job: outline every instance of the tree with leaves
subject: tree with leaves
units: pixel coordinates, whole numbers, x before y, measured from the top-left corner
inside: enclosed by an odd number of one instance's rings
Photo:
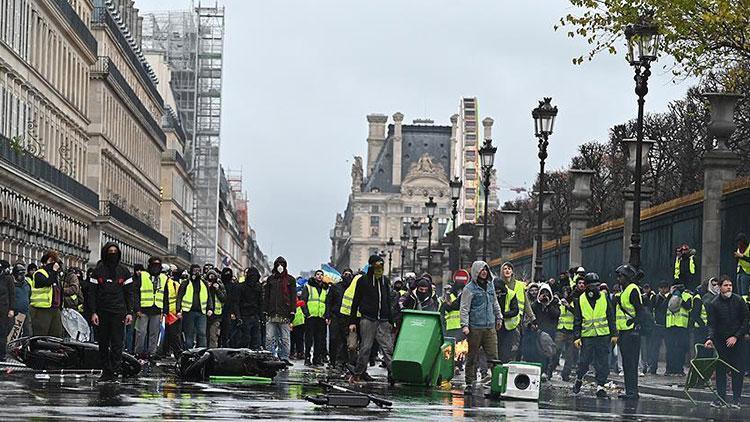
[[[653,12],[654,22],[658,24],[663,38],[661,50],[672,57],[676,64],[671,70],[675,76],[703,76],[713,71],[731,68],[750,61],[750,0],[569,0],[578,10],[561,18],[554,30],[567,30],[567,36],[584,38],[591,47],[587,53],[573,59],[576,64],[581,64],[586,56],[590,60],[601,52],[617,53],[619,43],[624,37],[624,30],[627,25],[636,23],[640,16]]]

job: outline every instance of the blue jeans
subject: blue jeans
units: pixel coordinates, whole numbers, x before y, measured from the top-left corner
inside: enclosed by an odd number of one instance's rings
[[[266,324],[266,350],[277,355],[279,359],[288,360],[290,348],[290,329],[288,320],[282,320],[271,318]]]
[[[736,277],[737,291],[741,296],[747,295],[750,289],[750,275],[745,273],[738,273]]]
[[[183,330],[185,337],[185,349],[188,350],[194,347],[194,345],[200,348],[206,347],[207,343],[207,316],[199,312],[191,312],[183,312]],[[197,336],[197,345],[195,339]]]

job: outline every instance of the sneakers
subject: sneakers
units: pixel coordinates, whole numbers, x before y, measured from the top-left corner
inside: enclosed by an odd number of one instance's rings
[[[608,395],[604,387],[604,386],[599,385],[598,387],[597,385],[596,397],[601,398],[606,398]]]
[[[639,395],[637,393],[635,394],[630,394],[624,393],[626,394],[622,394],[618,395],[618,398],[624,400],[637,400],[639,399]]]
[[[724,407],[724,403],[717,399],[712,402],[711,402],[710,406],[714,408],[720,408]]]
[[[573,393],[575,394],[579,394],[582,386],[582,381],[581,379],[577,379],[574,384],[573,389]]]
[[[736,400],[729,404],[728,406],[732,409],[741,409],[741,405],[740,401]]]
[[[117,378],[115,374],[111,372],[105,371],[104,371],[98,379],[97,381],[100,382],[109,382],[116,381]]]

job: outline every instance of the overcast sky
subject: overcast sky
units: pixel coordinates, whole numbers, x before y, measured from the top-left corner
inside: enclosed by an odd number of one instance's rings
[[[576,67],[570,59],[585,52],[586,44],[553,30],[554,23],[571,10],[566,0],[378,0],[317,0],[313,1],[223,0],[227,14],[226,29],[221,160],[226,169],[243,170],[244,184],[250,199],[250,223],[255,229],[262,249],[272,261],[278,254],[286,257],[293,272],[316,268],[330,258],[329,234],[337,212],[344,212],[350,190],[350,168],[353,155],[366,155],[367,114],[403,112],[406,121],[429,116],[439,125],[449,125],[449,116],[458,111],[460,97],[477,96],[481,118],[489,116],[495,120],[493,143],[499,147],[497,161],[501,203],[515,196],[508,188],[530,186],[538,169],[531,111],[542,96],[551,96],[559,109],[555,131],[550,140],[548,169],[566,168],[579,143],[606,138],[609,127],[636,116],[632,72],[622,56],[602,56]],[[688,84],[674,84],[668,74],[657,70],[651,80],[646,111],[664,111],[668,102],[683,96]],[[146,10],[189,9],[191,0],[136,0],[136,6]]]

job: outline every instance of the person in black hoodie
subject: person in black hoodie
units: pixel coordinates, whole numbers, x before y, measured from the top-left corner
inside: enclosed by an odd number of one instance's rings
[[[11,328],[14,322],[15,294],[15,281],[12,272],[12,267],[8,261],[0,260],[0,361],[5,360],[6,346],[6,339]]]
[[[272,274],[268,278],[263,290],[263,310],[266,317],[266,350],[276,354],[281,360],[289,360],[291,323],[296,311],[296,279],[288,273],[287,261],[282,257],[278,257],[274,262]]]
[[[341,313],[341,307],[343,296],[345,291],[350,285],[353,279],[353,271],[347,267],[342,273],[342,280],[329,287],[326,299],[326,312],[325,319],[330,321],[329,330],[330,335],[329,342],[329,367],[335,368],[337,364],[344,365],[353,360],[353,356],[349,356],[348,349],[346,344],[347,330],[349,318]]]
[[[434,295],[431,282],[425,278],[420,278],[417,282],[414,290],[407,294],[407,296],[403,302],[403,309],[427,311],[437,312],[439,305]]]
[[[224,267],[221,272],[220,278],[225,290],[225,309],[221,316],[220,333],[218,343],[219,347],[230,347],[230,340],[236,331],[233,323],[231,317],[234,307],[237,301],[237,297],[239,285],[237,279],[234,275],[233,270],[229,267]]]
[[[721,275],[720,280],[720,295],[709,302],[707,307],[708,323],[708,338],[705,343],[705,348],[715,348],[721,360],[716,369],[716,389],[722,400],[717,400],[711,404],[715,407],[721,407],[726,397],[726,381],[728,368],[726,364],[738,369],[732,372],[733,403],[729,406],[739,410],[741,404],[744,372],[743,344],[745,335],[748,334],[748,325],[749,317],[747,305],[739,295],[733,293],[732,280],[726,275]]]
[[[261,345],[261,327],[260,320],[263,310],[263,293],[260,281],[261,276],[259,270],[255,267],[250,267],[245,270],[244,280],[239,283],[235,286],[234,293],[233,309],[230,317],[236,327],[237,333],[235,336],[236,347],[248,347],[252,349],[260,349]]]
[[[387,368],[389,381],[391,381],[391,362],[393,347],[392,330],[394,326],[391,303],[390,282],[384,274],[384,259],[376,255],[372,255],[368,261],[369,266],[366,273],[361,276],[357,282],[352,302],[349,327],[352,332],[359,330],[361,341],[356,366],[350,382],[368,381],[372,379],[366,372],[373,344],[376,340],[383,354],[383,360]],[[362,313],[357,325],[357,313]]]
[[[99,353],[103,371],[99,381],[110,381],[116,379],[122,361],[124,325],[129,325],[133,322],[134,302],[133,282],[129,270],[120,263],[121,251],[115,243],[109,242],[101,249],[101,259],[94,270],[89,289],[90,295],[91,323],[97,327],[97,338],[99,346]]]

